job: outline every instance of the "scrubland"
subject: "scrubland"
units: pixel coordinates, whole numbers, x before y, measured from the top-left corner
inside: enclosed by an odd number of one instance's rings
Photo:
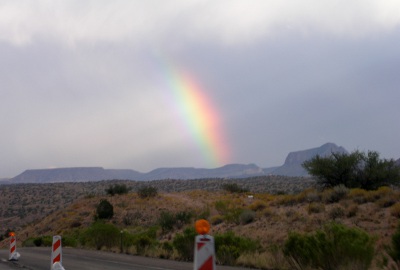
[[[75,184],[72,189],[63,184],[28,186],[17,186],[28,190],[25,195],[14,196],[12,192],[16,186],[1,187],[6,197],[15,201],[12,209],[3,196],[0,202],[3,214],[2,221],[7,221],[8,228],[16,231],[19,240],[27,246],[48,245],[52,235],[63,235],[64,245],[121,252],[125,253],[179,260],[192,260],[192,249],[193,227],[196,219],[205,218],[212,224],[210,234],[216,237],[218,263],[246,266],[263,269],[313,269],[293,263],[293,259],[284,254],[284,249],[290,235],[297,232],[301,235],[312,235],[318,231],[322,231],[330,224],[337,224],[366,233],[373,248],[372,261],[369,269],[400,269],[390,255],[392,248],[392,239],[399,224],[400,212],[400,190],[384,187],[374,191],[367,191],[360,189],[348,189],[342,186],[324,190],[317,189],[309,178],[303,182],[299,179],[277,181],[262,179],[228,181],[216,180],[192,181],[153,181],[142,183],[121,181]],[[26,223],[13,227],[13,221],[19,219],[18,215],[4,218],[5,207],[8,214],[26,203],[36,212],[25,211],[24,219]],[[112,218],[94,221],[100,200],[107,200],[113,207]],[[112,196],[105,194],[104,189],[115,183],[126,184],[131,190],[126,194]],[[137,191],[144,186],[154,186],[159,192],[153,196],[141,196]],[[245,188],[239,192],[231,192],[223,187],[223,183],[231,183]],[[363,269],[356,260],[339,269]],[[39,194],[50,194],[42,204],[35,200],[42,200]],[[110,238],[97,239],[99,231]],[[6,246],[6,238],[1,245]],[[258,183],[252,186],[252,181]]]

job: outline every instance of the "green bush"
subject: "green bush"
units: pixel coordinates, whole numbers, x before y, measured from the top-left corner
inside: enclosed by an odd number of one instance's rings
[[[242,211],[239,218],[240,218],[240,223],[244,225],[248,224],[254,221],[256,217],[256,213],[253,211],[247,209]]]
[[[240,187],[238,184],[234,183],[230,183],[228,184],[224,184],[222,185],[222,189],[231,193],[244,193],[249,191],[248,189]]]
[[[237,224],[238,226],[241,222],[241,216],[244,210],[240,208],[231,208],[233,209],[229,209],[228,214],[227,212],[224,216],[224,219],[228,222]]]
[[[26,239],[24,242],[23,240],[22,246],[27,247],[35,247],[36,245],[34,242],[36,238],[30,238]]]
[[[316,213],[320,213],[325,211],[325,205],[321,203],[313,202],[311,202],[308,206],[307,208],[308,214]]]
[[[177,228],[181,228],[184,227],[182,226],[191,222],[193,216],[192,212],[188,211],[182,211],[175,214],[176,224],[179,227]]]
[[[26,240],[24,243],[24,245],[28,246],[32,246],[32,242],[35,247],[48,247],[52,246],[52,242],[53,240],[52,236],[42,236],[38,237],[32,238]],[[63,246],[64,244],[64,239],[62,239],[63,241]]]
[[[65,247],[76,247],[78,246],[78,242],[77,238],[65,235],[66,236],[62,236],[62,245]]]
[[[141,187],[137,190],[137,194],[138,194],[140,198],[148,198],[157,196],[158,192],[156,187],[146,186],[145,187]]]
[[[105,223],[99,221],[92,224],[84,233],[82,240],[84,244],[96,247],[99,251],[103,247],[111,248],[113,246],[118,246],[120,239],[120,230],[116,227],[114,225]]]
[[[345,212],[343,208],[339,206],[337,206],[333,207],[329,212],[329,215],[330,219],[335,220],[339,218],[341,218],[345,216]]]
[[[184,230],[183,234],[177,234],[173,240],[173,246],[177,251],[181,259],[187,261],[193,261],[194,255],[194,244],[195,238],[197,234],[194,228],[190,227]]]
[[[240,224],[241,221],[240,218],[241,213],[242,215],[243,209],[237,207],[229,201],[216,201],[215,203],[215,207],[219,214],[223,216],[225,221],[237,224]]]
[[[237,236],[231,231],[223,234],[219,234],[215,235],[215,248],[217,260],[220,264],[234,265],[237,259],[241,254],[255,252],[260,246],[258,242],[254,240],[247,238]]]
[[[36,247],[38,247],[42,246],[42,238],[40,237],[38,237],[34,239],[33,242]]]
[[[113,217],[114,213],[113,207],[111,203],[107,200],[106,199],[102,199],[98,205],[96,209],[96,214],[95,219],[110,219]]]
[[[400,262],[400,222],[394,234],[393,233],[392,240],[392,246],[390,251],[389,252],[390,256],[392,257],[394,261],[399,262]]]
[[[154,246],[158,244],[157,237],[157,227],[152,227],[136,234],[131,235],[131,242],[135,247],[138,255],[144,255],[149,248]]]
[[[163,258],[168,259],[172,257],[174,249],[173,246],[173,244],[169,242],[163,242],[161,245],[161,249],[164,251],[161,255],[160,253],[160,258]]]
[[[108,189],[105,190],[107,194],[112,196],[117,195],[127,194],[128,193],[130,189],[124,184],[116,184],[114,185],[110,185]]]
[[[367,270],[373,258],[374,250],[374,240],[365,232],[359,229],[346,227],[343,225],[335,223],[330,223],[325,226],[323,230],[319,230],[312,234],[308,234],[290,233],[288,238],[284,243],[283,251],[289,262],[293,268],[302,269],[309,267],[327,270],[343,269],[343,267],[348,267],[352,265],[357,265]]]
[[[186,224],[190,223],[192,219],[193,215],[191,212],[187,211],[182,211],[175,214],[174,214],[170,212],[163,211],[160,215],[158,222],[161,228],[163,233],[171,231],[174,227],[181,228]]]
[[[176,222],[176,221],[175,217],[173,213],[163,211],[163,212],[160,213],[160,216],[158,220],[158,224],[159,224],[162,230],[162,233],[164,233],[168,232],[172,230]]]

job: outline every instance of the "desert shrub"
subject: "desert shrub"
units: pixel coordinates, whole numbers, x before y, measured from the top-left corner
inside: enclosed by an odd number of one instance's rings
[[[369,191],[370,196],[372,196],[374,200],[378,200],[387,196],[391,194],[393,194],[393,190],[390,187],[384,186],[380,187],[377,190]]]
[[[34,246],[40,247],[41,246],[47,247],[52,246],[52,237],[50,236],[39,236],[41,237],[36,237],[32,239],[33,241]]]
[[[206,206],[205,208],[200,211],[200,213],[196,214],[196,219],[205,219],[207,220],[210,216],[210,210],[209,206]]]
[[[35,247],[36,245],[34,242],[34,240],[37,238],[30,238],[26,239],[24,242],[23,240],[22,246],[27,247]]]
[[[357,265],[364,269],[368,269],[373,258],[374,250],[374,240],[365,232],[356,228],[349,228],[343,225],[335,223],[326,224],[323,230],[318,230],[313,234],[302,234],[294,232],[289,234],[288,238],[284,244],[283,251],[292,267],[298,269],[304,269],[309,267],[319,269],[329,270],[342,269],[351,265]]]
[[[212,225],[216,225],[221,223],[225,220],[224,219],[222,215],[214,215],[216,216],[212,216],[210,220],[210,221]]]
[[[337,196],[341,199],[345,197],[349,192],[349,190],[346,186],[342,185],[336,185],[338,186],[334,186],[333,189],[336,194],[336,196]]]
[[[193,217],[193,216],[192,212],[188,211],[182,211],[175,214],[176,226],[177,224],[178,228],[182,228],[183,225],[190,223]]]
[[[336,186],[331,189],[327,189],[323,192],[322,197],[324,202],[329,203],[334,203],[338,202],[345,197],[349,193],[349,189],[343,185],[340,185]]]
[[[268,218],[274,216],[275,213],[274,212],[271,208],[268,207],[266,208],[262,211],[262,215]]]
[[[249,209],[253,210],[254,211],[261,211],[267,207],[267,205],[264,201],[260,200],[257,200],[253,202],[249,207]]]
[[[242,211],[239,218],[240,218],[240,223],[246,225],[244,224],[248,224],[254,221],[256,216],[256,213],[254,211],[246,209]]]
[[[116,185],[111,185],[105,190],[107,194],[112,196],[117,195],[127,194],[128,193],[130,189],[124,184],[114,184]]]
[[[215,202],[215,208],[218,212],[219,214],[223,215],[227,213],[228,211],[228,203],[225,201],[219,200]]]
[[[231,193],[244,193],[249,191],[248,189],[241,187],[237,184],[235,183],[227,183],[222,185],[222,189]]]
[[[83,224],[78,220],[73,220],[70,225],[70,228],[76,228],[81,226]]]
[[[154,226],[149,228],[144,229],[140,227],[137,227],[134,234],[132,234],[126,231],[120,231],[120,241],[122,241],[123,249],[128,250],[129,247],[134,246],[136,250],[136,254],[141,255],[145,255],[148,249],[154,247],[158,245],[157,236],[157,232],[158,226]]]
[[[392,257],[394,261],[399,262],[400,262],[400,222],[395,232],[392,237],[391,241],[392,245],[389,252],[390,256]]]
[[[98,205],[96,209],[96,214],[95,219],[110,219],[113,217],[114,213],[113,207],[111,203],[107,200],[106,199],[102,199]]]
[[[62,237],[62,245],[65,247],[76,247],[78,246],[78,242],[77,238],[70,236],[66,235]]]
[[[312,190],[308,190],[307,194],[306,192],[305,200],[308,202],[319,202],[321,200],[321,196],[320,193],[319,193],[314,189],[310,189]]]
[[[38,238],[34,238],[33,242],[36,247],[38,247],[42,246],[42,237],[36,237]]]
[[[177,234],[173,240],[173,246],[177,251],[181,259],[187,261],[192,261],[194,257],[194,243],[196,235],[195,229],[191,227],[189,227],[183,231],[183,234]]]
[[[237,225],[241,223],[241,219],[240,219],[242,212],[243,214],[243,209],[239,208],[232,208],[234,209],[230,209],[229,212],[224,215],[224,219],[228,222],[232,223],[237,224]]]
[[[163,233],[167,232],[172,230],[176,222],[176,220],[174,214],[170,212],[166,212],[165,211],[161,212],[158,220],[158,224],[159,224],[161,228]]]
[[[280,196],[277,201],[278,204],[281,205],[288,206],[292,206],[298,203],[298,199],[296,195],[290,194],[286,194],[288,195],[280,195]]]
[[[170,212],[164,211],[162,212],[161,212],[158,220],[158,224],[159,224],[161,228],[163,233],[170,231],[175,227],[180,228],[181,228],[186,224],[190,223],[193,217],[193,214],[189,211],[182,211],[175,214]]]
[[[353,204],[349,206],[347,210],[346,216],[350,218],[351,217],[357,216],[356,215],[359,210],[359,208],[357,204]]]
[[[296,203],[310,202],[315,201],[319,201],[320,199],[320,197],[317,191],[313,188],[309,188],[304,190],[299,193],[292,195],[291,195]]]
[[[134,225],[134,224],[138,224],[138,221],[142,218],[143,214],[141,212],[137,211],[133,212],[128,212],[124,215],[123,219],[123,223],[127,226]]]
[[[328,214],[330,219],[335,220],[338,218],[341,218],[345,216],[345,212],[343,208],[339,206],[334,206],[329,212]]]
[[[220,200],[215,202],[215,207],[219,214],[223,216],[225,221],[237,224],[240,224],[240,216],[243,211],[243,209],[239,208],[233,203],[229,201],[222,201]]]
[[[368,202],[368,191],[367,191],[363,189],[357,188],[353,188],[355,189],[351,189],[348,195],[348,198],[351,198],[355,203],[362,204]]]
[[[319,203],[313,202],[309,204],[307,209],[308,213],[309,214],[316,213],[320,213],[325,211],[325,205],[321,203]]]
[[[242,254],[246,253],[255,252],[260,246],[258,242],[249,238],[237,236],[232,232],[227,232],[223,234],[219,234],[215,235],[215,245],[217,261],[222,264],[234,265],[238,257]]]
[[[387,194],[386,196],[382,197],[375,202],[379,207],[386,208],[391,206],[395,204],[398,200],[398,196],[397,196],[394,194]]]
[[[141,187],[137,190],[137,194],[138,194],[140,198],[148,198],[157,196],[158,192],[157,188],[156,187],[148,186],[143,186],[145,187]]]
[[[164,258],[167,259],[171,258],[174,250],[173,249],[173,244],[169,242],[164,242],[161,244],[161,248],[163,252],[160,256],[160,258]]]
[[[399,218],[400,218],[400,202],[395,203],[392,207],[391,205],[390,211],[391,215],[396,217]]]
[[[83,242],[88,245],[96,247],[99,251],[103,246],[110,248],[115,245],[117,245],[120,239],[120,230],[112,224],[109,224],[99,221],[92,224],[84,233],[83,238]]]
[[[136,250],[138,255],[144,255],[147,248],[150,247],[153,242],[151,238],[146,235],[141,235],[136,239],[135,244]]]

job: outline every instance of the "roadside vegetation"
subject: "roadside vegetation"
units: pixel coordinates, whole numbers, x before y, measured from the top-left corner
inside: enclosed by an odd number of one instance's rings
[[[60,211],[48,216],[42,221],[22,230],[20,239],[25,246],[51,246],[51,235],[60,234],[63,238],[63,245],[68,246],[187,261],[193,260],[194,236],[194,221],[200,218],[206,218],[211,224],[211,233],[215,238],[217,264],[238,265],[262,269],[398,269],[392,267],[399,264],[399,244],[400,191],[389,186],[370,191],[357,188],[352,189],[342,186],[321,190],[313,187],[294,194],[244,193],[223,190],[212,192],[198,190],[172,193],[159,193],[155,196],[142,198],[136,191],[118,196],[96,196],[79,200],[64,211]],[[112,207],[114,213],[111,217],[108,202]],[[100,211],[105,211],[108,215],[101,215]],[[108,207],[98,207],[104,204]]]
[[[319,157],[304,164],[316,178],[313,185],[305,185],[298,189],[285,189],[280,186],[269,187],[268,191],[253,188],[250,180],[246,182],[224,181],[212,190],[198,188],[175,191],[161,190],[156,181],[141,184],[133,188],[127,185],[128,192],[107,192],[107,188],[100,189],[103,193],[86,196],[75,200],[65,209],[60,209],[18,231],[18,238],[26,246],[51,246],[51,236],[57,234],[63,236],[63,245],[67,246],[186,261],[193,260],[195,230],[194,223],[199,218],[207,219],[211,225],[211,234],[215,239],[217,264],[243,266],[260,269],[356,269],[381,269],[400,270],[400,191],[397,184],[398,170],[391,167],[391,163],[380,159],[373,153],[369,153],[353,166],[355,174],[367,177],[363,180],[342,181],[338,174],[332,174],[332,166],[339,172],[343,166],[348,168],[347,156],[342,155],[326,160]],[[386,168],[390,168],[391,180],[379,181],[375,189],[368,179],[381,179],[376,175],[385,175]],[[169,181],[177,188],[179,181]],[[264,186],[272,185],[267,181],[263,181]],[[365,187],[358,183],[368,183]],[[115,184],[108,186],[113,189]]]

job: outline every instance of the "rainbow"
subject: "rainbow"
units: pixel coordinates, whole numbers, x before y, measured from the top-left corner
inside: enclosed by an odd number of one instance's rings
[[[229,151],[228,144],[223,132],[222,124],[219,113],[202,87],[189,73],[172,67],[172,65],[167,65],[167,79],[169,87],[173,93],[173,103],[178,112],[179,117],[183,120],[185,126],[188,130],[196,143],[204,158],[208,165],[213,166],[219,166],[227,164],[229,156]]]

